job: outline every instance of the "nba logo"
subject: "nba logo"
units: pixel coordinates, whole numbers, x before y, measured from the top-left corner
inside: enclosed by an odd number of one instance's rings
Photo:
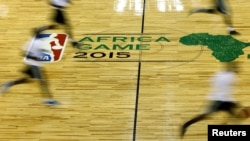
[[[67,34],[48,33],[47,33],[43,33],[45,34],[40,34],[35,36],[32,41],[32,42],[29,47],[29,50],[33,50],[32,49],[38,46],[34,45],[36,41],[40,40],[39,44],[40,44],[42,52],[40,54],[39,60],[45,62],[56,62],[60,61],[63,55],[64,50],[66,46],[68,37]],[[25,59],[27,59],[26,57]]]

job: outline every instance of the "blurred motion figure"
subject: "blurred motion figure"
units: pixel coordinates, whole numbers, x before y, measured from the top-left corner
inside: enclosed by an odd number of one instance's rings
[[[39,27],[35,29],[35,34],[39,34],[41,32],[45,30],[54,29],[59,29],[61,25],[62,26],[65,28],[67,35],[68,33],[69,39],[73,47],[78,47],[76,46],[82,45],[74,39],[72,31],[72,28],[70,24],[68,19],[67,18],[65,11],[68,5],[72,3],[70,0],[49,0],[49,5],[51,5],[53,9],[53,14],[51,18],[51,19],[53,23],[50,25]]]
[[[35,39],[32,38],[32,39],[27,42],[23,48],[25,58],[24,60],[25,66],[23,70],[22,71],[24,75],[24,76],[20,78],[6,83],[1,86],[2,94],[5,94],[7,90],[11,87],[15,85],[22,84],[30,82],[30,79],[33,79],[39,81],[41,90],[42,91],[42,95],[44,99],[43,103],[46,105],[50,105],[51,106],[59,104],[56,100],[54,100],[53,96],[49,90],[48,83],[45,77],[43,65],[43,62],[41,61],[41,57],[44,52],[49,53],[52,51],[47,48],[44,47],[44,43],[46,39],[46,38],[43,37],[38,35],[35,35]]]
[[[241,106],[238,102],[237,103],[233,95],[233,88],[235,87],[237,74],[239,70],[238,62],[225,62],[225,69],[222,70],[217,72],[212,76],[211,81],[210,80],[212,89],[210,93],[208,94],[207,98],[208,104],[205,111],[191,119],[187,121],[181,126],[180,137],[183,138],[188,127],[193,124],[202,120],[206,119],[212,114],[219,111],[224,111],[226,112],[233,117],[238,119],[242,119],[241,114],[240,115],[237,109],[238,109],[243,106]]]
[[[228,0],[210,0],[210,1],[213,6],[210,8],[196,8],[192,10],[191,9],[191,14],[197,13],[201,13],[216,14],[222,14],[223,18],[224,18],[224,22],[227,26],[229,34],[234,35],[239,35],[240,33],[235,30],[233,26],[232,17],[232,13],[230,13],[229,7],[227,1]]]

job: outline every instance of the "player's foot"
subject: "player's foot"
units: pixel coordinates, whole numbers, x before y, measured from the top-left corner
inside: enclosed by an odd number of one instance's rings
[[[45,105],[50,106],[55,106],[60,104],[58,101],[54,100],[50,100],[52,99],[48,100],[46,100],[42,103]]]
[[[74,48],[76,48],[78,46],[78,42],[76,41],[72,41],[71,43]]]
[[[10,84],[8,83],[4,83],[6,84],[1,85],[1,94],[4,95],[10,86]]]
[[[83,46],[83,43],[75,41],[72,41],[71,43],[74,49],[75,48],[79,48],[82,44]]]
[[[193,8],[192,11],[191,9],[188,13],[188,17],[189,16],[195,13]]]
[[[240,35],[240,33],[234,30],[228,32],[230,33],[228,34],[233,35]]]
[[[180,130],[180,138],[182,139],[184,136],[187,129],[185,128],[187,127],[182,126]]]

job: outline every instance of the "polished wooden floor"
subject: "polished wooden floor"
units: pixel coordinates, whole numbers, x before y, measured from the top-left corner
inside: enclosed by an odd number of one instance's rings
[[[208,2],[199,0],[92,0],[74,0],[67,10],[73,29],[75,38],[91,45],[89,49],[74,49],[68,44],[61,62],[49,63],[45,65],[49,79],[51,91],[56,99],[60,101],[61,105],[54,107],[43,106],[38,84],[34,83],[12,87],[5,96],[0,98],[0,141],[7,141],[146,141],[179,141],[179,126],[186,120],[192,117],[201,111],[204,104],[205,96],[210,88],[208,82],[211,75],[221,67],[219,61],[212,55],[212,51],[205,46],[186,46],[178,41],[182,37],[194,33],[208,33],[212,35],[227,35],[227,30],[220,15],[213,15],[199,14],[187,16],[192,7],[207,6]],[[51,10],[46,1],[40,0],[0,0],[0,57],[1,71],[0,84],[20,77],[20,70],[23,66],[23,59],[20,55],[22,46],[30,37],[30,33],[32,28],[49,24]],[[233,11],[234,26],[242,34],[233,38],[244,42],[250,42],[250,19],[248,15],[250,3],[248,0],[229,0]],[[249,92],[250,74],[248,54],[250,54],[250,50],[245,47],[244,52],[237,60],[241,62],[241,70],[235,96],[243,105],[249,105]],[[207,141],[207,124],[222,124],[225,117],[224,113],[218,113],[209,120],[200,122],[191,126],[183,140],[188,141]],[[126,49],[113,48],[114,44]],[[242,124],[248,124],[250,120],[245,120]],[[63,30],[52,32],[63,33]]]

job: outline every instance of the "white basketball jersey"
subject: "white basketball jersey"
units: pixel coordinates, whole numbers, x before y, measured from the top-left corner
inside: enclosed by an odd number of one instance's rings
[[[235,101],[235,99],[233,97],[233,90],[236,79],[236,76],[234,72],[228,71],[222,71],[217,73],[212,77],[211,82],[212,90],[208,97],[208,99],[212,100],[225,101]]]

